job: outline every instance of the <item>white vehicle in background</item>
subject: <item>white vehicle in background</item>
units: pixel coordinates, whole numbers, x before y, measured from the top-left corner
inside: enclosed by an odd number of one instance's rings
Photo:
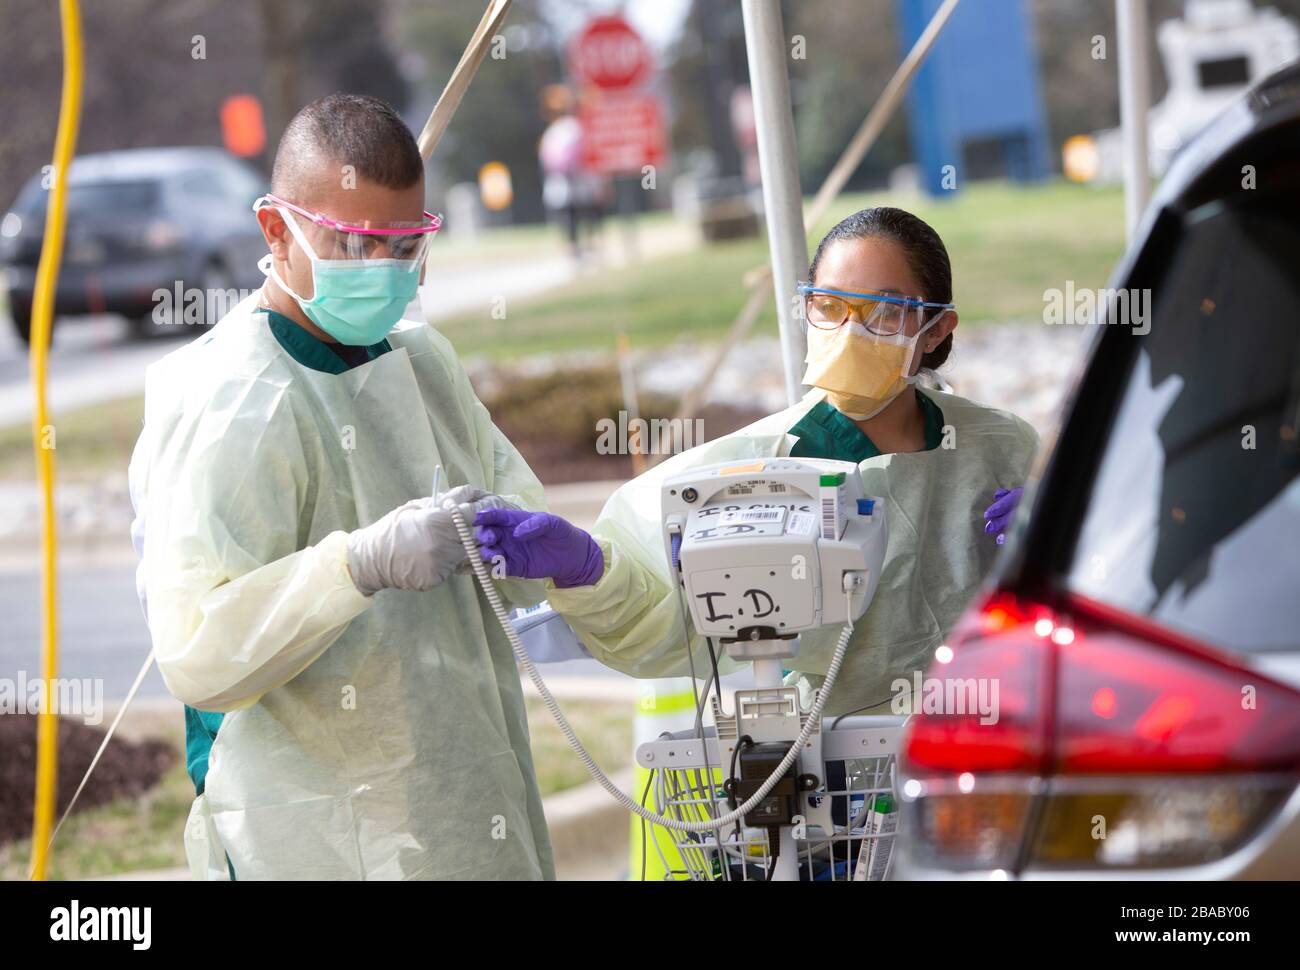
[[[1156,40],[1169,87],[1163,100],[1149,111],[1149,166],[1152,177],[1162,177],[1178,150],[1217,115],[1255,83],[1300,58],[1300,31],[1294,21],[1272,8],[1255,8],[1250,0],[1187,0],[1183,18],[1164,21],[1156,30]],[[1065,174],[1079,181],[1119,182],[1122,178],[1122,132],[1116,128],[1068,139],[1062,153]]]

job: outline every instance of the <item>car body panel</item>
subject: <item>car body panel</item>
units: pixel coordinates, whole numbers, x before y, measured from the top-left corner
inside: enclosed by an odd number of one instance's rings
[[[150,314],[158,303],[155,292],[201,288],[214,280],[228,287],[250,290],[260,286],[263,277],[255,264],[267,249],[250,205],[266,188],[265,178],[252,167],[217,148],[163,148],[118,151],[78,157],[69,170],[69,186],[74,201],[77,189],[102,196],[103,206],[92,195],[82,207],[70,205],[64,255],[56,291],[55,315],[113,312],[135,317]],[[30,308],[43,229],[42,189],[38,174],[22,190],[12,209],[25,224],[15,238],[3,240],[4,277],[15,313]]]
[[[1109,289],[1150,288],[1168,303],[1176,302],[1161,287],[1180,266],[1185,246],[1196,245],[1195,227],[1219,211],[1249,214],[1290,188],[1296,159],[1300,157],[1300,64],[1269,77],[1229,107],[1177,156],[1143,216],[1132,242],[1110,279]],[[1112,459],[1112,435],[1131,433],[1130,426],[1117,423],[1145,341],[1135,340],[1122,323],[1106,320],[1094,332],[1075,376],[1054,448],[1041,464],[1041,480],[1027,492],[1007,545],[980,597],[1004,592],[1038,602],[1053,603],[1081,592],[1069,582],[1096,494],[1103,461]],[[904,810],[894,868],[897,878],[998,879],[1167,879],[1300,878],[1300,778],[1288,773],[1281,781],[1283,800],[1240,845],[1212,863],[1156,868],[1093,867],[1064,869],[1022,864],[1018,871],[933,869],[920,865],[908,844],[917,837]],[[1255,671],[1295,688],[1300,687],[1300,640],[1284,638],[1265,651],[1234,640],[1231,614],[1211,626],[1219,635],[1203,642],[1228,654],[1243,671]],[[1282,582],[1269,590],[1277,629],[1291,615],[1300,620],[1293,597],[1278,597],[1288,568],[1300,591],[1300,550],[1284,540],[1284,551],[1273,549],[1269,569],[1283,569]],[[1282,301],[1264,334],[1285,341],[1300,333],[1300,318],[1292,301]],[[1048,775],[1025,782],[1037,804],[1042,804],[1058,784],[1079,778]],[[1284,483],[1278,497],[1293,503],[1296,478],[1281,464],[1270,472]],[[1208,547],[1216,554],[1243,530],[1235,520]],[[1257,173],[1271,195],[1233,196],[1250,189],[1242,180]],[[1291,202],[1277,217],[1293,234]],[[1257,523],[1265,506],[1248,506],[1246,523]],[[1027,844],[1036,836],[1037,815],[1021,836]],[[1149,780],[1151,785],[1172,784],[1181,779],[1173,775]],[[1278,264],[1296,256],[1268,251]],[[1288,397],[1275,417],[1290,415]],[[1162,618],[1137,613],[1144,620],[1160,623]],[[1285,445],[1271,442],[1280,459]],[[1190,775],[1209,784],[1215,777]],[[1100,782],[1115,785],[1115,775]],[[1291,625],[1300,637],[1300,621]],[[1213,393],[1197,386],[1193,393]]]

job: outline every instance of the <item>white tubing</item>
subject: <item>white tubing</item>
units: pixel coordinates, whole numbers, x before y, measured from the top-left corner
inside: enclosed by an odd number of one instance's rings
[[[842,632],[811,711],[799,736],[776,768],[750,799],[729,813],[709,821],[689,822],[660,815],[644,807],[616,786],[599,767],[577,737],[517,635],[483,561],[473,535],[453,501],[448,500],[443,505],[450,513],[475,574],[509,641],[517,660],[524,668],[565,738],[591,776],[624,808],[649,822],[672,830],[695,833],[713,832],[737,823],[766,797],[793,764],[813,731],[821,722],[823,708],[839,672],[852,631],[852,623],[847,623]]]

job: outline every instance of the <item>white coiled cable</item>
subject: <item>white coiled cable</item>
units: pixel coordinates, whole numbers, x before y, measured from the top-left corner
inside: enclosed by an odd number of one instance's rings
[[[672,830],[695,833],[708,833],[736,824],[767,796],[793,764],[812,733],[821,722],[823,708],[840,670],[853,629],[851,620],[845,625],[810,713],[800,734],[773,772],[747,801],[728,813],[712,820],[697,822],[684,821],[660,815],[646,808],[617,787],[600,768],[579,740],[520,640],[489,574],[473,535],[455,503],[448,499],[442,507],[449,511],[476,577],[504,630],[517,660],[525,670],[568,743],[593,778],[624,808],[649,822]]]

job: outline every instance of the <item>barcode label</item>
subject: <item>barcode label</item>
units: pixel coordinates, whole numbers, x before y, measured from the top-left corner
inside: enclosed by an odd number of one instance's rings
[[[811,513],[792,512],[788,520],[785,530],[787,534],[810,535],[814,532],[815,524],[815,518]]]
[[[822,513],[821,538],[833,540],[838,539],[838,526],[836,510],[836,503],[833,498],[827,497],[822,499]]]
[[[781,522],[785,514],[785,510],[781,508],[755,509],[733,510],[724,513],[720,520],[724,525],[738,522],[755,523]]]

